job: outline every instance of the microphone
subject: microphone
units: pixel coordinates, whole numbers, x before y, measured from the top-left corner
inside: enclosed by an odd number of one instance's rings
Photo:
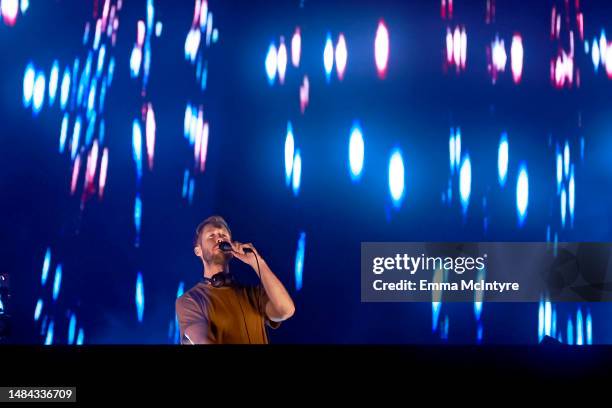
[[[230,243],[226,241],[223,241],[219,243],[219,249],[220,249],[225,252],[231,252],[233,251],[232,247]],[[250,248],[244,248],[244,253],[253,252]]]
[[[230,252],[232,251],[232,247],[231,244],[225,241],[219,243],[219,249],[220,249],[225,252]]]
[[[218,244],[219,249],[225,252],[235,252],[232,247],[230,243],[226,241],[223,241]],[[244,254],[251,253],[253,253],[255,257],[257,264],[257,275],[261,282],[261,272],[260,270],[258,258],[254,251],[250,248],[244,248],[243,250]]]

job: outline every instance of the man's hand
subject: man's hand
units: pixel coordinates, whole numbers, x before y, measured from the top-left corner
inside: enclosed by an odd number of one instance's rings
[[[231,243],[233,250],[233,254],[236,258],[250,266],[257,272],[257,261],[256,256],[261,259],[259,254],[251,243],[245,243],[245,244],[235,241]],[[249,248],[252,252],[245,252],[245,248]]]

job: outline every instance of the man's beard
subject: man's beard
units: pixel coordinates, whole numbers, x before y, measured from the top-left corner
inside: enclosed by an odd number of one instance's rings
[[[204,251],[204,255],[203,257],[205,262],[210,265],[227,265],[232,257],[232,254],[221,251],[214,252],[208,251]]]

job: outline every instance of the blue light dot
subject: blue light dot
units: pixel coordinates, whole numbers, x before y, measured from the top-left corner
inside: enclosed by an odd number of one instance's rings
[[[141,199],[138,194],[135,199],[134,208],[134,223],[136,236],[135,239],[135,245],[137,248],[140,244],[140,232],[141,228],[142,210],[142,203]]]
[[[47,248],[44,259],[41,278],[41,285],[44,286],[47,280],[48,274],[50,269],[51,261],[51,252],[50,248]]]
[[[35,309],[34,318],[35,321],[38,321],[41,315],[42,310],[43,306],[43,301],[42,299],[38,299]]]
[[[590,311],[587,312],[586,321],[586,343],[587,345],[591,345],[593,344],[592,323],[592,317]]]
[[[456,162],[457,162],[455,158],[456,153],[455,150],[456,145],[455,138],[454,130],[452,127],[450,131],[449,144],[449,156],[451,174],[454,174],[454,171],[456,166]]]
[[[62,265],[58,264],[56,268],[55,273],[53,288],[53,292],[52,295],[53,301],[56,301],[58,298],[61,286],[62,276]]]
[[[570,157],[570,153],[569,142],[566,141],[564,149],[564,173],[565,177],[569,177]]]
[[[138,120],[134,119],[132,127],[132,138],[133,158],[136,165],[137,178],[138,182],[142,176],[143,167],[142,162],[142,131],[141,126]]]
[[[301,290],[303,281],[303,272],[305,252],[305,248],[306,236],[305,232],[300,232],[296,253],[295,264],[295,272],[296,290]]]
[[[567,198],[565,187],[562,187],[561,193],[560,196],[560,209],[561,223],[562,227],[565,227],[566,219]]]
[[[77,340],[76,341],[76,345],[83,345],[84,343],[84,332],[82,328],[80,328],[78,332]]]
[[[507,134],[503,133],[501,137],[498,149],[498,178],[501,188],[505,185],[507,177],[508,164],[509,160],[509,150]]]
[[[469,155],[470,154],[466,154],[462,162],[459,175],[460,177],[459,183],[460,197],[462,208],[464,215],[466,215],[469,204],[471,192],[472,170],[471,165],[471,161]]]
[[[563,169],[563,160],[562,156],[560,152],[557,152],[556,159],[556,175],[557,189],[557,193],[560,193],[561,183],[562,183]]]
[[[293,162],[293,167],[292,188],[293,192],[296,197],[299,193],[301,182],[302,162],[300,150],[298,149],[295,154]]]
[[[77,154],[80,139],[81,127],[82,126],[81,122],[81,118],[82,117],[78,116],[75,121],[73,132],[71,147],[71,159],[74,160]]]
[[[68,340],[68,344],[73,344],[75,339],[76,323],[76,315],[72,312],[69,323]]]
[[[524,224],[527,213],[529,193],[529,187],[528,174],[527,169],[525,164],[521,164],[519,168],[519,172],[517,180],[516,195],[516,204],[518,219],[519,226],[522,226]]]
[[[106,54],[106,47],[104,43],[100,48],[99,50],[96,73],[98,77],[99,76],[100,76],[102,72],[104,65],[105,58]]]
[[[575,185],[574,168],[573,164],[571,167],[570,176],[568,184],[568,210],[569,208],[570,221],[573,227],[574,218],[575,200]]]
[[[141,272],[138,272],[137,276],[135,296],[135,300],[137,312],[137,317],[139,322],[143,322],[143,318],[145,305],[144,288],[143,277]]]
[[[457,127],[455,137],[455,151],[454,149],[455,157],[455,167],[459,167],[460,163],[461,155],[462,140],[461,139],[461,129]]]
[[[544,322],[545,318],[544,313],[544,302],[542,298],[541,298],[539,302],[538,313],[538,342],[542,340],[544,336]]]
[[[54,330],[54,322],[55,321],[51,320],[47,328],[47,333],[45,339],[45,345],[51,345],[53,344]]]
[[[583,321],[583,317],[582,312],[580,306],[577,311],[576,322],[576,345],[583,345],[584,343],[584,337],[583,328],[584,330]]]

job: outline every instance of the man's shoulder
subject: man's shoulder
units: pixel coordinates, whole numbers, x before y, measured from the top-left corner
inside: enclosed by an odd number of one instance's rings
[[[177,306],[181,306],[187,304],[191,302],[196,302],[206,296],[204,292],[198,283],[177,298],[176,303]]]

